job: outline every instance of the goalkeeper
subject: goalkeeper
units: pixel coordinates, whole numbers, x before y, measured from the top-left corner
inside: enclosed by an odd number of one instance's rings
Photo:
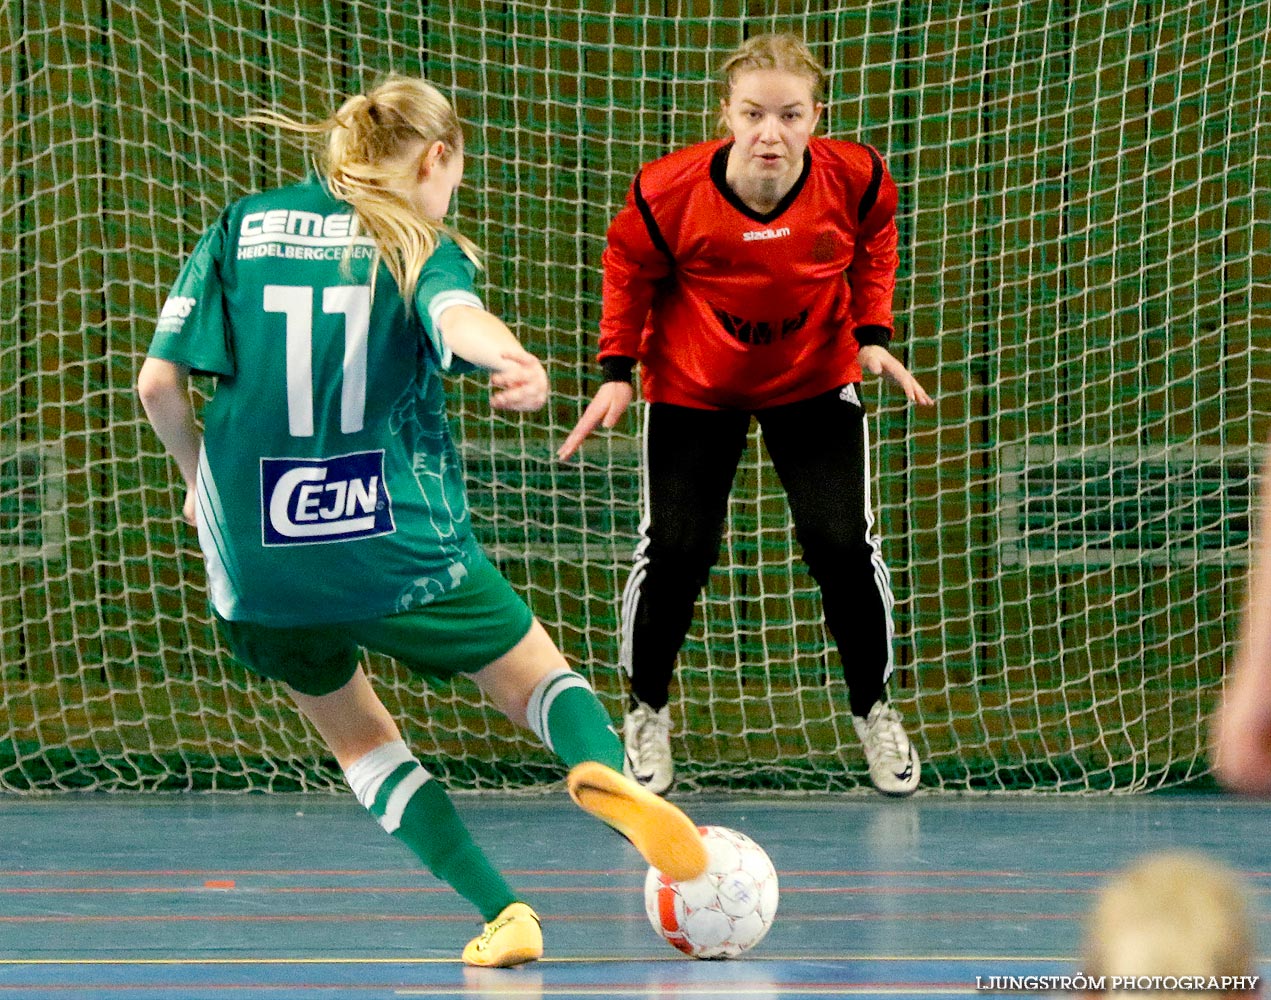
[[[524,412],[542,408],[549,388],[544,368],[482,304],[473,289],[476,248],[441,222],[464,170],[462,127],[447,99],[422,79],[392,78],[368,94],[349,98],[330,119],[311,125],[264,112],[251,120],[326,137],[324,169],[302,183],[247,197],[229,206],[196,246],[164,307],[138,386],[146,413],[187,483],[184,517],[197,525],[217,625],[234,654],[256,673],[282,682],[333,753],[356,796],[384,828],[473,904],[488,923],[462,952],[466,963],[507,967],[542,955],[540,922],[475,845],[444,791],[413,755],[358,662],[362,646],[395,657],[434,682],[468,673],[501,712],[535,732],[569,767],[568,786],[575,803],[627,836],[651,864],[681,879],[701,874],[707,858],[698,831],[682,812],[621,775],[621,745],[587,681],[569,669],[544,629],[474,542],[457,452],[448,433],[442,371],[488,369],[495,409]],[[218,377],[200,435],[187,386],[192,371]]]
[[[769,34],[750,38],[722,64],[721,125],[726,137],[673,153],[642,168],[607,234],[599,356],[606,380],[557,454],[566,459],[597,426],[613,427],[633,399],[632,368],[641,361],[644,397],[645,506],[641,540],[622,600],[622,662],[630,678],[630,711],[624,725],[627,773],[656,792],[672,784],[668,685],[698,597],[719,554],[728,497],[754,416],[787,496],[803,558],[821,590],[826,623],[840,651],[856,731],[863,743],[871,780],[884,794],[909,795],[919,786],[920,761],[884,691],[893,663],[892,594],[871,515],[866,414],[858,390],[863,371],[889,376],[913,403],[932,404],[923,388],[887,347],[893,332],[892,300],[897,266],[896,188],[876,150],[858,143],[812,137],[823,108],[825,72],[797,36]]]

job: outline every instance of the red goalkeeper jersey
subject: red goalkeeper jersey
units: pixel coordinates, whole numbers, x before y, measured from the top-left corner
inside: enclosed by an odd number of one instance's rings
[[[645,399],[707,409],[753,409],[797,401],[860,379],[859,345],[888,343],[893,327],[892,302],[897,264],[896,187],[875,149],[847,141],[811,138],[800,178],[774,211],[763,215],[746,206],[725,182],[730,140],[707,142],[671,154],[645,166],[634,180],[625,205],[609,228],[604,256],[603,306],[599,357],[633,357],[641,361]]]

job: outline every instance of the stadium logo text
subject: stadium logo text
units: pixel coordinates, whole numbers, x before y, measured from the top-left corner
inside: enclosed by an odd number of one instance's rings
[[[753,241],[775,239],[790,235],[791,231],[789,227],[782,227],[778,229],[769,228],[761,230],[748,231],[743,233],[743,240],[747,242]]]
[[[261,458],[262,539],[265,546],[309,544],[366,538],[391,533],[394,529],[389,495],[384,485],[382,450],[320,459]]]

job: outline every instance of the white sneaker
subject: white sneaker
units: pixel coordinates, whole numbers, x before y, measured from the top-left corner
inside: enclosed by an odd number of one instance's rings
[[[853,716],[854,728],[863,745],[869,768],[869,776],[876,789],[885,795],[901,797],[911,795],[919,786],[921,765],[916,751],[905,733],[899,712],[888,704],[880,701],[874,704],[866,718]]]
[[[657,711],[643,703],[638,703],[636,708],[624,717],[624,774],[654,794],[662,794],[670,787],[675,772],[669,744],[670,728],[669,705]]]

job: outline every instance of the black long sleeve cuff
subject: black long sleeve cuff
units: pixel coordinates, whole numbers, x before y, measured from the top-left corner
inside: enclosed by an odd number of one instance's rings
[[[879,325],[863,325],[855,329],[854,335],[860,347],[872,345],[887,347],[892,338],[892,331],[886,327]]]
[[[632,373],[637,360],[627,356],[613,355],[604,357],[600,362],[605,382],[624,382],[630,384],[632,380]]]

